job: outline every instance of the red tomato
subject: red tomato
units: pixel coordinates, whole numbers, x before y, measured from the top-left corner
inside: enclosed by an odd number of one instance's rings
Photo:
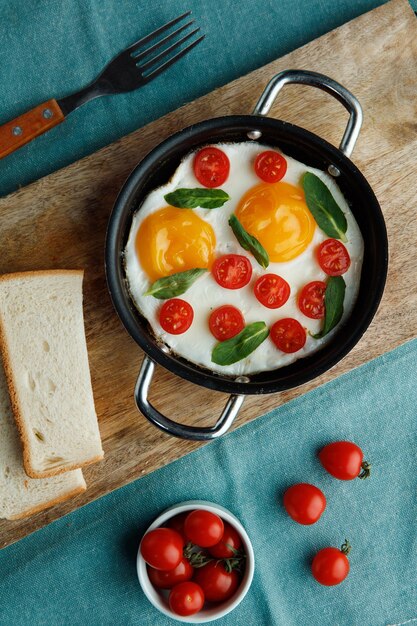
[[[290,295],[290,286],[283,278],[276,274],[268,273],[270,274],[265,274],[258,278],[255,283],[254,290],[255,295],[259,302],[266,307],[273,309],[283,306],[287,301]]]
[[[272,150],[267,150],[258,155],[255,161],[255,171],[258,177],[265,182],[270,183],[275,183],[281,180],[285,175],[287,168],[287,163],[285,158],[278,153]]]
[[[232,254],[222,256],[215,260],[212,267],[212,274],[218,284],[223,287],[229,289],[238,289],[243,287],[249,283],[252,275],[252,266],[248,258],[244,256]]]
[[[216,561],[211,561],[206,565],[197,569],[194,576],[194,580],[200,585],[203,590],[206,600],[212,602],[221,602],[226,600],[231,597],[239,585],[239,576],[235,569],[227,573],[223,563]]]
[[[222,519],[217,515],[209,511],[198,509],[189,513],[185,521],[184,528],[185,534],[192,543],[204,548],[213,546],[219,542],[222,538],[224,530],[224,525]]]
[[[320,319],[324,317],[325,313],[324,297],[326,289],[326,283],[322,281],[314,281],[305,285],[301,291],[298,300],[298,304],[300,309],[303,314],[312,319]]]
[[[181,334],[187,331],[191,325],[194,317],[193,307],[187,302],[178,298],[173,298],[163,303],[159,315],[159,322],[163,330],[171,334]]]
[[[321,550],[315,555],[312,564],[312,573],[315,579],[321,584],[327,586],[332,586],[341,583],[348,575],[350,568],[349,560],[346,555],[350,552],[350,544],[346,540],[340,550],[333,547],[328,547]]]
[[[305,330],[298,321],[292,318],[286,318],[278,321],[271,327],[270,336],[277,348],[286,353],[292,353],[301,349],[305,344],[307,336]]]
[[[185,616],[192,615],[200,611],[204,604],[204,593],[200,586],[193,581],[176,584],[172,589],[169,596],[169,605],[171,610],[178,615]]]
[[[233,337],[243,330],[245,324],[243,316],[239,309],[230,305],[224,305],[214,310],[209,317],[209,327],[212,334],[217,340],[222,341],[229,339]]]
[[[158,528],[148,532],[142,539],[140,546],[140,552],[145,561],[154,568],[160,570],[171,570],[177,567],[183,557],[183,549],[184,543],[181,535],[172,529],[164,528]]]
[[[335,239],[328,239],[321,243],[318,249],[318,262],[322,270],[327,274],[331,276],[339,276],[345,273],[349,269],[351,261],[349,254],[343,243]]]
[[[225,559],[232,558],[242,545],[242,541],[238,533],[228,522],[224,522],[224,532],[221,541],[209,549],[209,553],[213,556],[219,559]]]
[[[167,527],[172,529],[179,533],[182,537],[185,543],[188,541],[184,531],[184,523],[187,516],[189,512],[185,512],[174,516],[167,521],[166,524]]]
[[[322,491],[313,485],[305,483],[300,483],[292,486],[286,490],[283,500],[284,506],[290,517],[295,521],[303,525],[311,525],[318,521],[325,509],[326,505],[326,499]]]
[[[198,181],[204,186],[210,188],[218,187],[224,183],[229,176],[230,164],[228,157],[223,151],[215,147],[206,147],[199,151],[194,158],[194,173]]]
[[[147,570],[149,578],[154,587],[164,589],[170,589],[175,585],[181,582],[185,582],[192,579],[194,570],[189,561],[184,557],[174,569],[170,570],[158,570],[148,566]]]
[[[370,474],[371,465],[363,460],[363,453],[360,447],[353,443],[348,441],[339,441],[326,445],[319,453],[319,459],[324,468],[333,476],[341,480],[351,480],[357,477],[362,478],[367,478]]]

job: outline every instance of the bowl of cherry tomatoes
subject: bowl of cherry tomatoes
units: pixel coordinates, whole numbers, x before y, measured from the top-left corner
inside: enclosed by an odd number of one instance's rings
[[[233,514],[222,506],[210,502],[193,500],[175,505],[166,510],[149,526],[140,543],[137,558],[137,570],[139,582],[148,600],[162,613],[183,623],[203,623],[219,619],[233,610],[244,598],[250,587],[254,572],[254,556],[252,544],[243,526]]]

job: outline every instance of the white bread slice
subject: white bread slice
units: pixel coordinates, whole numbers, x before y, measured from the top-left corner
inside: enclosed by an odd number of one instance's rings
[[[48,477],[95,462],[103,458],[103,453],[92,391],[83,319],[82,296],[83,271],[75,270],[53,270],[47,271],[17,273],[0,276],[0,346],[13,412],[23,444],[23,459],[26,473],[33,478]]]
[[[0,362],[0,518],[15,520],[26,517],[82,492],[87,488],[80,468],[55,477],[40,479],[29,478],[24,471],[21,444],[11,408],[8,390],[2,365]]]

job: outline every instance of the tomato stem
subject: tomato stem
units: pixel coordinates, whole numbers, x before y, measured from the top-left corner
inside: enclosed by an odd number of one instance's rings
[[[345,539],[345,540],[341,547],[341,552],[346,555],[348,555],[351,550],[351,545],[348,540],[349,539]]]
[[[363,461],[361,465],[362,470],[358,476],[358,478],[363,479],[370,477],[371,471],[371,464],[366,461]]]

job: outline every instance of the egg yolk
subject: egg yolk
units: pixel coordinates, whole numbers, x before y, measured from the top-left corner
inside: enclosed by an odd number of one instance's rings
[[[141,266],[152,281],[171,274],[195,268],[209,268],[214,260],[214,250],[216,241],[214,231],[210,225],[199,217],[191,210],[166,207],[151,214],[144,219],[137,233],[135,243],[136,250]]]
[[[286,262],[298,256],[307,248],[313,237],[316,225],[315,221],[307,206],[302,188],[283,182],[273,184],[261,183],[249,189],[240,201],[235,214],[244,228],[259,241],[266,250],[272,262]]]

